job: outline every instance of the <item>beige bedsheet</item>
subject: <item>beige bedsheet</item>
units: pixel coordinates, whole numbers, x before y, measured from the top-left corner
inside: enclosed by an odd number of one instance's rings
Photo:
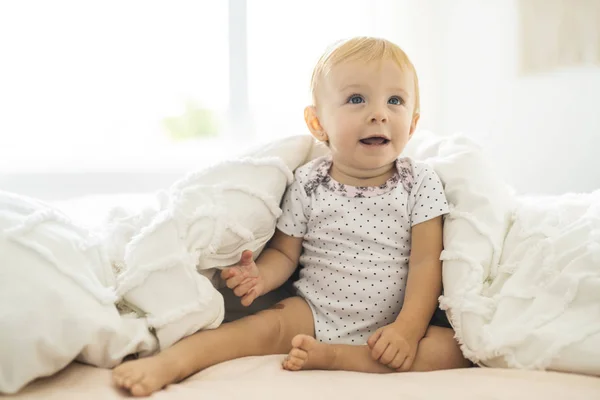
[[[485,400],[490,399],[530,400],[545,399],[591,400],[600,399],[600,378],[560,373],[479,368],[421,373],[410,373],[387,375],[379,375],[343,372],[317,371],[290,372],[281,369],[280,364],[283,356],[265,356],[240,359],[217,365],[196,374],[181,383],[169,386],[166,390],[154,394],[151,398],[168,400],[185,399],[241,399],[245,400],[264,399],[290,400],[301,399],[358,399],[362,400],[383,399],[434,399],[438,400],[469,399]],[[72,364],[57,375],[34,382],[17,395],[1,399],[69,399],[108,400],[127,398],[126,394],[114,388],[111,383],[111,371],[79,364]]]

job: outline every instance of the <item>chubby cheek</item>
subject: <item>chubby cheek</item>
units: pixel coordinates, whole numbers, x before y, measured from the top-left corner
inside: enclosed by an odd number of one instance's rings
[[[346,113],[339,113],[334,117],[336,117],[333,122],[333,126],[334,130],[333,135],[341,138],[348,139],[355,138],[358,133],[359,128],[360,124],[352,114]]]
[[[352,141],[356,137],[357,129],[355,124],[350,123],[346,120],[347,121],[342,121],[338,124],[338,128],[337,135],[335,135],[339,137],[347,143]]]
[[[402,120],[395,121],[393,128],[395,132],[396,132],[402,137],[408,138],[409,134],[410,134],[411,124],[412,121],[408,119],[400,119]]]

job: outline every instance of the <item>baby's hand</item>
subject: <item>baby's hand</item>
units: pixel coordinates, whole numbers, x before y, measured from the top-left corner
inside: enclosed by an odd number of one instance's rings
[[[410,339],[412,338],[399,322],[396,322],[378,329],[368,340],[367,343],[371,350],[371,355],[373,359],[395,370],[404,372],[409,370],[413,363],[416,353],[419,340]]]
[[[264,289],[264,284],[258,268],[253,259],[253,254],[251,250],[246,250],[241,254],[241,259],[239,263],[231,267],[224,268],[221,273],[221,278],[226,281],[227,287],[231,288],[236,296],[241,297],[241,304],[245,306],[250,306],[254,300],[262,294]]]

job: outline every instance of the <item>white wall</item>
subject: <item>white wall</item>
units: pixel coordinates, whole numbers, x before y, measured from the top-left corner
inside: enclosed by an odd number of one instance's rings
[[[424,127],[446,134],[461,131],[473,136],[483,145],[493,161],[511,184],[521,193],[561,193],[571,191],[589,191],[600,188],[600,75],[600,66],[566,70],[535,76],[521,76],[518,72],[518,17],[516,0],[454,0],[450,2],[441,0],[426,0],[419,3],[404,1],[398,11],[411,22],[397,29],[394,39],[407,42],[407,50],[415,60],[422,81],[424,116]]]
[[[302,116],[304,89],[312,63],[307,54],[318,54],[327,41],[353,34],[374,34],[390,38],[404,47],[413,60],[419,73],[422,95],[422,112],[421,127],[446,134],[462,131],[476,138],[485,148],[493,162],[515,188],[522,193],[561,193],[571,191],[590,191],[600,187],[600,119],[600,67],[573,69],[536,76],[518,76],[518,52],[517,0],[382,0],[366,3],[356,0],[350,3],[338,1],[328,6],[329,15],[340,15],[340,21],[334,26],[327,24],[327,17],[312,21],[311,35],[307,37],[301,29],[279,20],[264,38],[253,31],[254,42],[267,40],[272,33],[290,29],[289,35],[280,35],[280,47],[292,42],[289,49],[297,57],[278,53],[270,58],[259,52],[255,69],[262,65],[284,65],[282,79],[274,79],[272,85],[257,88],[271,93],[265,98],[273,98],[290,110],[277,118],[268,103],[262,106],[271,120],[265,119],[271,126],[265,127],[265,132],[288,132],[292,134],[305,132]],[[129,152],[115,161],[116,154],[110,154],[110,161],[98,153],[96,157],[104,166],[94,175],[83,169],[78,173],[58,169],[55,175],[40,176],[8,172],[0,159],[0,188],[50,200],[91,192],[147,191],[165,187],[192,167],[166,157],[163,148],[160,158],[149,163],[153,168],[139,175],[125,175],[117,167],[131,171]],[[216,148],[207,146],[200,150],[190,148],[194,168],[220,156]],[[289,64],[298,64],[296,58],[303,59],[302,67],[290,71]],[[284,79],[301,75],[298,84],[291,84]],[[306,21],[294,13],[298,26],[305,27]],[[261,9],[254,9],[256,22],[260,21]],[[354,7],[353,13],[343,9],[340,4]],[[257,74],[255,82],[266,82]],[[364,20],[359,18],[361,9],[365,11]]]

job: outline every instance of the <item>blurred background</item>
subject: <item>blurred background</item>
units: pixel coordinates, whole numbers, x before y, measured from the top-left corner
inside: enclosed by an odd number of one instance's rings
[[[0,2],[0,189],[54,201],[94,193],[150,192],[166,187],[186,172],[227,158],[261,142],[304,133],[303,108],[310,102],[309,81],[314,63],[326,47],[339,39],[359,35],[382,36],[401,45],[413,60],[421,82],[422,114],[420,127],[445,135],[463,131],[481,143],[498,169],[519,192],[553,194],[574,191],[590,191],[600,187],[600,65],[600,0],[286,0],[207,0],[121,1],[8,0]]]

